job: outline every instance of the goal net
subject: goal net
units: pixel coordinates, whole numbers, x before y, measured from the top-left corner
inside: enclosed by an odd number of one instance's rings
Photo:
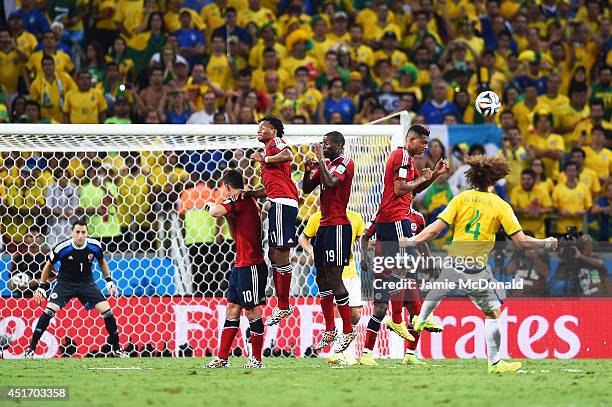
[[[209,200],[220,201],[225,196],[219,180],[226,169],[237,168],[242,172],[249,189],[261,186],[260,166],[249,159],[250,153],[264,148],[257,140],[257,125],[176,126],[166,125],[0,125],[1,220],[2,246],[0,289],[1,295],[0,334],[11,335],[14,344],[4,357],[21,357],[28,344],[41,310],[31,298],[50,247],[70,237],[70,221],[84,217],[88,223],[89,236],[102,242],[113,278],[119,289],[119,298],[109,300],[117,318],[122,345],[134,356],[204,356],[216,351],[224,317],[226,280],[234,260],[234,245],[224,221],[217,221],[205,212],[204,203]],[[349,208],[359,213],[367,223],[379,206],[385,163],[392,145],[405,136],[407,124],[404,117],[401,125],[347,126],[286,125],[286,138],[295,156],[291,173],[300,191],[305,159],[315,157],[310,146],[330,130],[340,130],[346,138],[345,152],[354,159],[356,168]],[[291,301],[296,307],[295,315],[266,330],[264,348],[273,355],[307,356],[324,329],[315,280],[307,255],[298,247],[292,251],[293,274]],[[108,350],[103,321],[91,304],[82,304],[74,298],[52,321],[38,348],[37,357],[80,356],[102,356]],[[389,336],[385,329],[378,338],[378,356],[402,356],[403,341]],[[298,234],[302,230],[308,218],[318,210],[317,195],[300,196]],[[248,353],[248,321],[241,321],[241,331],[233,345],[237,352]],[[365,325],[373,309],[366,301],[356,346],[359,353],[365,336]],[[267,286],[268,306],[264,307],[264,318],[276,303],[271,276]],[[103,277],[96,264],[93,273],[98,285],[105,294]],[[261,200],[264,219],[267,205]],[[264,251],[268,247],[264,228]],[[354,247],[358,265],[359,250]]]

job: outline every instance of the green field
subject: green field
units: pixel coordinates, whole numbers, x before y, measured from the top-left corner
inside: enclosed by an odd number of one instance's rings
[[[390,360],[381,361],[379,367],[370,368],[360,367],[331,368],[323,359],[293,359],[269,358],[265,360],[267,368],[260,370],[246,370],[241,367],[245,359],[232,357],[232,368],[205,371],[201,367],[206,359],[192,358],[139,358],[135,359],[63,359],[41,360],[0,360],[0,386],[51,385],[68,386],[70,394],[68,402],[52,402],[51,406],[77,406],[82,407],[105,406],[171,406],[273,406],[400,406],[405,407],[424,406],[608,406],[612,405],[612,360],[553,360],[523,361],[523,373],[502,376],[488,374],[484,360],[430,360],[428,366],[408,368]],[[45,405],[45,402],[26,402],[0,401],[1,406]],[[131,370],[114,370],[115,366]],[[106,371],[98,368],[114,368]]]

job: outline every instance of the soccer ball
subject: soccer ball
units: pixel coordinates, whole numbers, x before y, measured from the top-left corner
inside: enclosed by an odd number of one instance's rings
[[[16,273],[11,279],[13,283],[17,286],[26,286],[30,283],[30,278],[28,274],[27,273],[19,272],[21,273]]]
[[[494,115],[498,113],[501,107],[501,102],[498,96],[495,92],[489,90],[481,92],[477,97],[475,103],[475,108],[477,112],[481,115],[485,117],[489,117]]]

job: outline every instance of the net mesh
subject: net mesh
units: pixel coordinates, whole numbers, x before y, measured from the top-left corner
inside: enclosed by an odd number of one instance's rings
[[[203,356],[215,351],[224,319],[227,278],[234,260],[234,245],[224,221],[216,221],[202,208],[206,200],[220,201],[225,197],[218,180],[227,168],[237,168],[242,171],[249,189],[259,188],[261,181],[260,166],[247,157],[263,147],[253,136],[177,135],[156,136],[78,135],[66,136],[41,134],[5,136],[0,143],[0,195],[2,199],[1,224],[3,250],[0,285],[3,304],[0,322],[0,334],[13,334],[14,345],[7,357],[20,357],[27,346],[40,311],[30,299],[50,247],[70,237],[70,221],[80,217],[87,218],[89,236],[102,242],[113,277],[119,289],[119,299],[108,299],[117,317],[122,345],[135,355],[148,356],[162,355]],[[310,346],[317,341],[323,327],[313,274],[305,253],[298,247],[292,251],[293,276],[290,299],[297,309],[295,315],[266,330],[264,348],[272,355],[308,355]],[[91,305],[73,299],[55,318],[39,344],[38,355],[44,357],[65,355],[92,356],[103,354],[106,338],[103,322]],[[349,208],[357,212],[367,221],[375,215],[381,194],[385,162],[390,152],[391,137],[374,135],[376,127],[372,127],[371,136],[346,136],[346,153],[354,158],[356,169]],[[292,176],[300,191],[305,159],[314,157],[310,146],[322,137],[288,136],[287,141],[294,153]],[[300,195],[298,234],[311,215],[317,211],[317,194]],[[248,321],[241,321],[242,334],[234,344],[240,352],[248,352]],[[362,347],[370,306],[366,304],[356,343],[357,348]],[[269,300],[263,314],[268,316],[275,302],[271,272],[266,289]],[[390,354],[390,338],[382,331],[378,344],[380,356]],[[103,278],[96,264],[93,274],[98,286],[105,293]],[[264,250],[267,249],[265,212],[268,206],[260,200],[264,212]]]

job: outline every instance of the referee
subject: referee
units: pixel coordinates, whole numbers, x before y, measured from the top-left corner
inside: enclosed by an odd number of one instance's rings
[[[61,263],[57,275],[57,283],[51,291],[47,305],[39,319],[33,334],[30,346],[23,357],[33,359],[38,342],[46,330],[51,320],[59,310],[67,304],[73,297],[77,297],[82,304],[92,304],[102,315],[108,335],[108,341],[112,347],[112,354],[116,357],[128,357],[127,353],[121,350],[116,320],[108,302],[93,280],[92,271],[93,260],[97,259],[100,268],[106,279],[106,288],[110,296],[117,297],[118,291],[113,281],[99,241],[87,237],[87,226],[84,220],[78,220],[72,224],[71,238],[56,245],[51,252],[42,272],[39,287],[33,295],[37,305],[41,305],[43,299],[47,299],[47,291],[50,285],[47,281],[51,270],[57,262]]]

